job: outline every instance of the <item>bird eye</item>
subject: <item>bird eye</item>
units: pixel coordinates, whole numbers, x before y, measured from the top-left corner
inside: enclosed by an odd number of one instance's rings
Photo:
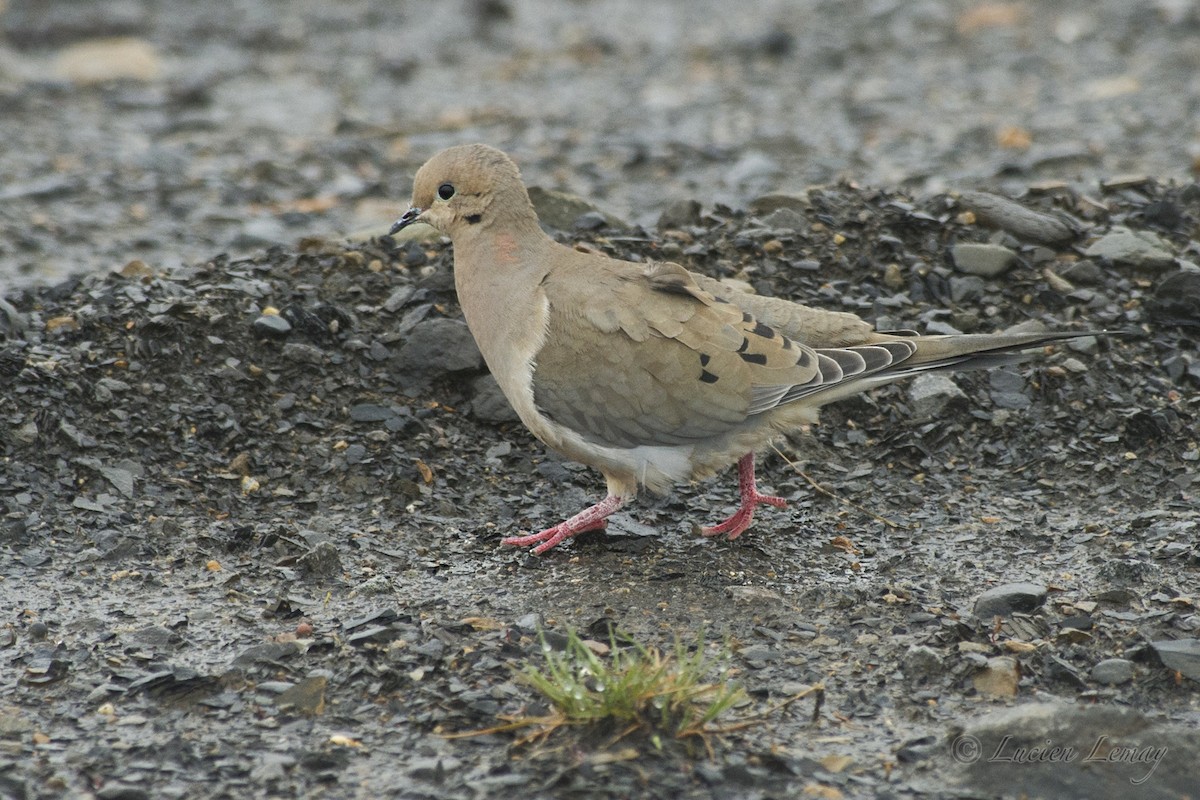
[[[455,187],[449,183],[443,183],[438,188],[437,192],[439,197],[443,200],[449,200],[455,195]]]

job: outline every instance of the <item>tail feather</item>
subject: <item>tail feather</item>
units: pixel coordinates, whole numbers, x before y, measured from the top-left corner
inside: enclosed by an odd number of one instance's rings
[[[802,400],[809,406],[822,406],[878,386],[912,377],[925,372],[984,369],[1016,363],[1033,357],[1035,347],[1071,339],[1108,333],[1103,331],[1049,332],[1006,334],[959,334],[930,336],[879,334],[879,342],[845,349],[857,350],[861,347],[886,347],[894,357],[886,364],[874,359],[876,369],[841,378],[817,381],[803,387],[795,387],[781,396],[779,405]],[[822,348],[816,351],[822,355],[834,349]]]

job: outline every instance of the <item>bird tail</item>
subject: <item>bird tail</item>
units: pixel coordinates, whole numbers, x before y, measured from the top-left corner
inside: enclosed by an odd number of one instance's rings
[[[1108,333],[1103,331],[984,334],[921,335],[906,331],[878,333],[878,339],[872,343],[848,348],[818,349],[817,353],[837,359],[840,352],[856,351],[863,355],[872,348],[888,352],[881,360],[854,374],[847,374],[840,380],[828,380],[815,385],[792,388],[781,399],[781,404],[803,399],[806,405],[822,406],[876,387],[928,372],[986,369],[1018,362],[1032,357],[1037,347],[1065,340]]]

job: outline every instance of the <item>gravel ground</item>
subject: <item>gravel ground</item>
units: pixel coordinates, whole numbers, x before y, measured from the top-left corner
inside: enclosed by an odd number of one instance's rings
[[[0,310],[0,583],[10,613],[0,641],[0,797],[604,797],[1193,797],[1200,746],[1200,513],[1197,509],[1200,188],[1194,182],[1199,13],[1194,4],[751,4],[735,17],[714,3],[635,12],[618,3],[374,3],[232,3],[220,17],[198,5],[148,2],[11,4],[1,12],[0,278],[10,285]],[[561,520],[599,495],[599,476],[544,452],[507,411],[456,313],[448,247],[375,236],[404,204],[414,168],[436,148],[481,139],[513,151],[532,183],[589,197],[629,225],[548,194],[538,204],[561,238],[628,258],[668,258],[764,292],[863,315],[885,328],[982,331],[1033,325],[1118,332],[1054,349],[1020,367],[884,388],[838,406],[763,461],[763,481],[792,502],[733,543],[696,538],[692,525],[721,516],[737,499],[730,475],[640,502],[615,517],[606,535],[585,535],[541,558],[497,544],[502,536]],[[539,629],[556,645],[569,625],[605,642],[612,632],[668,648],[676,636],[728,649],[749,701],[731,716],[765,721],[695,743],[566,731],[532,747],[507,734],[448,739],[540,705],[511,669],[540,659]],[[95,36],[126,36],[86,56],[77,49]],[[93,81],[88,72],[106,64],[124,79]],[[775,706],[816,684],[821,696]],[[1011,205],[979,187],[1023,198]]]

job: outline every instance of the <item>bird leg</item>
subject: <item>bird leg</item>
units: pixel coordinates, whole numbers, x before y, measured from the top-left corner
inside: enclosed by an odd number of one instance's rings
[[[738,510],[726,520],[714,526],[702,528],[700,532],[705,536],[712,536],[727,534],[729,540],[734,540],[752,525],[756,505],[763,503],[782,508],[786,506],[786,499],[759,493],[756,483],[753,451],[741,458],[738,463],[739,486],[741,501]]]
[[[626,501],[625,497],[610,493],[601,501],[559,524],[533,535],[508,537],[502,540],[503,544],[521,546],[542,542],[532,552],[539,555],[552,548],[563,541],[579,533],[591,530],[604,529],[607,524],[607,517],[624,505]]]

